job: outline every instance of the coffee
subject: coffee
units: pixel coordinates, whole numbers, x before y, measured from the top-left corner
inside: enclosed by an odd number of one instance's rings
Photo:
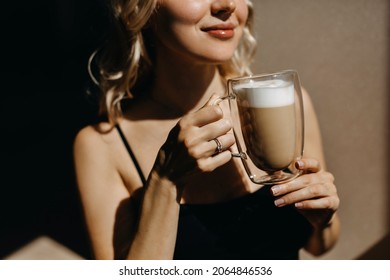
[[[289,166],[295,158],[296,138],[296,128],[294,96],[294,88],[293,83],[280,80],[273,80],[269,81],[260,81],[253,83],[240,84],[235,90],[240,117],[240,121],[247,152],[253,163],[260,169],[270,172],[282,170]]]

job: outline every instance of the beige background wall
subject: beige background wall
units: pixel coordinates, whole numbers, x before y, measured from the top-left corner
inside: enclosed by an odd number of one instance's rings
[[[342,223],[342,234],[338,244],[324,259],[390,258],[389,230],[390,226],[390,182],[389,122],[390,88],[389,76],[390,22],[390,1],[386,0],[253,0],[255,5],[256,25],[256,37],[260,41],[254,69],[256,73],[275,71],[294,67],[300,73],[302,85],[310,92],[317,111],[322,130],[328,168],[335,175],[341,201],[340,212]],[[302,258],[311,258],[303,253]]]

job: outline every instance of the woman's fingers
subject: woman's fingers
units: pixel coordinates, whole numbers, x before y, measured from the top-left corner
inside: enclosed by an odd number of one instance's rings
[[[328,225],[337,210],[339,206],[340,202],[337,192],[337,188],[334,184],[334,178],[332,174],[322,170],[320,163],[317,160],[309,158],[304,158],[296,162],[296,167],[302,171],[302,175],[290,182],[272,187],[271,191],[275,198],[274,202],[276,207],[282,207],[288,205],[292,205],[312,224],[314,228],[323,228]]]
[[[223,112],[221,108],[220,107],[215,105],[216,106],[207,106],[202,108],[195,112],[190,113],[185,116],[179,121],[179,125],[181,128],[185,128],[193,126],[197,127],[201,127],[208,124],[219,120],[223,118]]]
[[[214,93],[209,99],[206,103],[202,108],[209,106],[218,105],[219,105],[219,104],[223,99],[222,100],[220,94]]]
[[[312,174],[308,174],[300,176],[292,181],[289,182],[284,184],[278,185],[274,185],[271,189],[271,191],[274,196],[278,196],[285,195],[285,194],[293,192],[311,185],[319,184],[323,182],[328,182],[333,183],[334,179],[333,175],[331,173],[327,172],[317,172],[319,173]]]
[[[214,104],[216,99],[218,99],[218,95],[214,94],[210,98],[203,107],[198,110],[198,111],[190,113],[182,118],[179,123],[181,126],[185,127],[192,126],[201,127],[210,123],[215,122],[223,118],[223,112],[220,106]]]
[[[163,147],[162,160],[158,161],[161,165],[165,166],[165,170],[175,178],[181,178],[199,171],[204,172],[208,172],[228,162],[231,158],[230,147],[236,142],[232,130],[232,125],[230,120],[224,117],[222,109],[217,105],[212,105],[216,96],[210,98],[206,105],[197,111],[188,114],[182,118],[171,132],[166,143]]]
[[[308,173],[315,173],[320,171],[321,169],[321,165],[319,161],[315,159],[311,158],[302,158],[295,163],[295,167],[300,170],[307,174]]]
[[[309,185],[294,191],[290,192],[285,195],[279,197],[275,201],[275,206],[281,207],[286,205],[290,205],[298,203],[304,203],[304,205],[299,204],[295,206],[304,207],[306,204],[306,207],[315,206],[322,206],[317,204],[320,203],[327,205],[321,205],[326,208],[336,206],[332,204],[328,205],[328,203],[332,202],[333,197],[336,196],[337,191],[335,187],[332,182],[323,182],[320,183]],[[312,204],[309,203],[311,200]]]
[[[178,136],[178,140],[183,143],[189,154],[191,156],[195,159],[199,159],[212,156],[228,149],[234,144],[235,140],[232,130],[232,123],[230,119],[224,117],[221,108],[217,105],[209,105],[214,102],[212,97],[206,105],[199,110],[184,117],[179,123],[180,132]]]
[[[297,208],[304,209],[338,208],[338,202],[337,191],[334,182],[334,178],[331,173],[321,170],[321,166],[318,160],[310,158],[304,158],[296,161],[296,167],[304,174],[290,182],[284,184],[272,186],[271,190],[272,194],[277,198],[275,201],[275,205],[279,207],[287,205],[295,205]]]
[[[339,200],[338,196],[333,196],[331,197],[326,197],[313,200],[308,200],[296,202],[294,205],[297,209],[306,210],[327,209],[334,210],[334,211],[338,209],[339,204]]]
[[[220,120],[210,123],[201,127],[193,126],[182,130],[180,136],[185,142],[186,146],[190,147],[198,144],[202,142],[208,141],[221,136],[231,131],[232,127],[230,120],[224,119],[220,119]]]
[[[217,137],[216,137],[208,141],[205,141],[193,146],[188,148],[188,152],[191,157],[198,159],[213,156],[220,152],[228,150],[235,142],[235,139],[233,134],[232,133],[228,133],[221,136]],[[218,145],[220,145],[220,150],[219,152]]]
[[[215,156],[203,158],[198,160],[197,163],[197,167],[199,171],[204,172],[210,172],[214,170],[218,167],[223,165],[229,161],[231,160],[232,156],[231,157],[231,152],[227,150],[217,154]]]

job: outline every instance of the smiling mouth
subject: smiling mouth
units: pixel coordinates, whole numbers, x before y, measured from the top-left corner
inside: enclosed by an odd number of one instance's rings
[[[234,37],[235,32],[234,30],[234,26],[230,25],[217,25],[215,26],[210,27],[206,28],[203,28],[202,30],[211,36],[219,39],[226,40],[230,39],[233,37]]]

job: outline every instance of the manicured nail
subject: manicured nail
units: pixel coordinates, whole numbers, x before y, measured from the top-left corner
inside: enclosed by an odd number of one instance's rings
[[[298,169],[303,169],[304,165],[303,161],[298,160],[297,162],[296,160],[295,167]]]
[[[275,206],[279,207],[284,205],[285,203],[284,199],[278,199],[274,201]]]
[[[303,207],[303,203],[301,203],[297,202],[299,203],[295,203],[295,207],[298,208],[302,208]]]
[[[278,195],[278,193],[279,193],[281,188],[278,186],[273,186],[271,189],[271,191],[274,196]]]

